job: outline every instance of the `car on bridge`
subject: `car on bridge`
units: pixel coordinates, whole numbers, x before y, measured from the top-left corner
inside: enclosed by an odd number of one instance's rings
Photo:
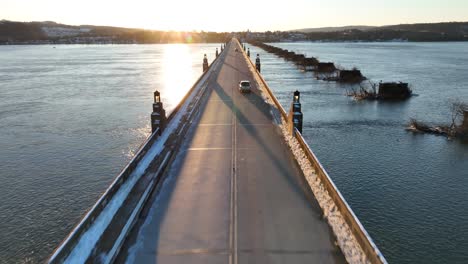
[[[251,86],[250,81],[246,80],[243,80],[239,82],[239,89],[241,93],[250,93],[251,91]]]

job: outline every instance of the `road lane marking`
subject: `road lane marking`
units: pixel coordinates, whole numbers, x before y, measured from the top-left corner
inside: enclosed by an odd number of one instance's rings
[[[237,228],[238,230],[237,216],[238,212],[237,207],[237,173],[236,169],[237,161],[237,122],[235,117],[234,124],[234,144],[233,148],[234,150],[234,264],[237,264],[238,260],[237,233],[238,233]]]
[[[231,165],[232,171],[231,169],[230,186],[230,213],[229,234],[229,264],[234,264],[233,249],[233,237],[234,237],[233,233],[234,229],[233,227],[234,223],[233,224],[234,211],[233,213],[234,208],[233,204],[234,202],[233,187],[235,165],[234,162],[234,150],[232,147],[231,158]],[[231,113],[231,142],[231,146],[234,147],[234,129],[233,122],[235,122],[233,113]],[[231,112],[233,111],[233,108],[231,108]]]
[[[238,216],[237,199],[237,173],[236,169],[237,163],[237,121],[238,123],[236,112],[236,102],[234,94],[233,96],[233,105],[234,127],[234,132],[233,137],[234,143],[233,147],[234,155],[234,168],[233,172],[234,172],[233,178],[234,182],[234,192],[233,190],[234,198],[234,219],[233,217],[234,225],[234,234],[233,232],[234,238],[234,242],[233,240],[234,246],[234,258],[233,260],[234,264],[238,263],[238,229],[238,225],[237,221],[238,219],[237,214]],[[238,61],[236,57],[236,62]],[[238,74],[238,70],[236,73]]]
[[[234,91],[237,88],[231,87],[231,91],[233,102],[231,109],[232,113],[231,112],[232,120],[231,118],[232,132],[232,164],[231,181],[231,185],[230,192],[231,190],[230,223],[230,247],[229,264],[238,264],[237,232],[237,175],[236,171],[237,157],[237,124],[236,109],[234,97]],[[235,72],[236,74],[239,72]]]

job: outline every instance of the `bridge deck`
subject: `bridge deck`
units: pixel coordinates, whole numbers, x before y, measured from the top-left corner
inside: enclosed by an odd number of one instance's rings
[[[227,46],[215,75],[208,84],[206,93],[198,114],[194,119],[177,156],[169,167],[165,181],[155,194],[148,207],[125,243],[116,262],[145,263],[155,262],[160,263],[342,263],[346,261],[334,243],[331,229],[321,217],[321,210],[303,178],[301,171],[286,145],[270,111],[270,106],[264,102],[257,89],[253,76],[242,53],[233,50],[240,47],[237,41],[233,41]],[[237,87],[239,80],[251,80],[255,91],[250,94],[240,94]]]

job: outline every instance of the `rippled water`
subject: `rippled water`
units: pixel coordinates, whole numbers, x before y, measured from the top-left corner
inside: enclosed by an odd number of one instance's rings
[[[0,250],[0,263],[36,263],[44,260],[92,205],[124,166],[150,132],[149,120],[152,109],[152,92],[157,89],[161,91],[166,110],[170,110],[178,103],[202,72],[202,53],[207,53],[209,60],[213,60],[216,44],[200,45],[105,45],[13,46],[0,46]]]
[[[468,43],[274,43],[279,47],[312,56],[318,56],[321,61],[332,61],[348,68],[357,66],[367,78],[377,81],[404,81],[410,83],[416,96],[405,102],[383,102],[355,101],[345,95],[347,86],[334,83],[315,80],[310,73],[301,72],[293,64],[257,48],[251,46],[252,55],[259,53],[262,60],[262,74],[288,111],[294,89],[300,90],[304,117],[304,136],[351,206],[390,263],[468,263],[468,145],[433,135],[415,135],[404,130],[410,118],[436,123],[446,123],[450,121],[450,106],[452,101],[458,99],[468,103]]]

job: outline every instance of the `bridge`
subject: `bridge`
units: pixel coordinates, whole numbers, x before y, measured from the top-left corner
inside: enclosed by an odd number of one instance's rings
[[[157,92],[155,98],[154,131],[130,162],[96,203],[50,257],[49,263],[287,263],[387,263],[384,258],[303,138],[294,120],[294,111],[288,115],[279,103],[237,39],[233,39],[222,47],[222,51],[196,82],[182,101],[166,119]],[[238,82],[247,79],[252,83],[252,93],[239,93]],[[299,93],[294,101],[299,103]]]

